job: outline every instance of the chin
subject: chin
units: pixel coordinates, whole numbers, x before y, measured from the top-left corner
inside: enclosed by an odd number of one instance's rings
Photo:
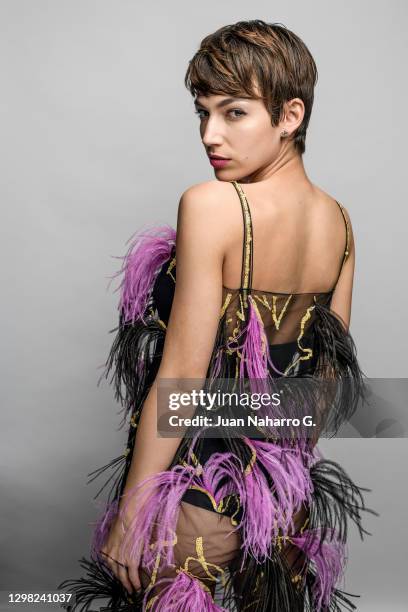
[[[214,171],[215,176],[217,179],[226,181],[228,180],[232,180],[231,176],[234,174],[229,171],[229,172],[225,169],[218,169]]]

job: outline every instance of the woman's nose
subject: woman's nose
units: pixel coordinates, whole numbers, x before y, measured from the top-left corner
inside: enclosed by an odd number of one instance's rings
[[[213,145],[218,145],[222,144],[223,140],[223,136],[221,127],[219,123],[214,119],[209,118],[206,122],[202,129],[201,135],[203,144],[207,147],[211,147]]]

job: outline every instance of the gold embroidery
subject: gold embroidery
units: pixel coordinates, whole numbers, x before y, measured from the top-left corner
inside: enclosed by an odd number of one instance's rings
[[[262,346],[262,353],[263,355],[266,351],[266,341],[264,331],[264,326],[262,318],[258,308],[254,299],[250,294],[249,298],[255,310],[256,315],[260,322],[262,328],[261,332]]]
[[[230,302],[232,297],[232,293],[228,293],[226,296],[225,300],[220,312],[220,318],[222,318],[224,316],[226,309],[228,306]]]
[[[162,545],[169,546],[175,546],[173,545],[177,544],[178,538],[177,539],[177,534],[173,529],[174,533],[174,539],[171,541],[164,541],[163,540]],[[153,549],[157,546],[159,541],[157,541],[152,543],[148,546],[152,549]]]
[[[250,461],[246,467],[244,471],[245,476],[249,475],[252,470],[252,466],[253,466],[256,460],[257,455],[256,450],[249,442],[248,447],[249,445],[252,450],[252,455]]]
[[[197,467],[199,464],[199,462],[194,452],[192,450],[190,454],[193,462]]]
[[[236,313],[238,317],[241,321],[245,321],[245,317],[244,306],[243,300],[241,294],[239,294],[240,308],[239,312],[237,309]],[[236,329],[238,332],[239,328],[239,322],[238,325]]]
[[[152,574],[148,588],[150,588],[155,583],[157,576],[157,572],[159,567],[160,559],[161,554],[159,552],[156,557],[154,568]]]
[[[149,600],[146,606],[146,611],[150,609],[152,606],[154,602],[159,597],[158,593],[157,595],[155,595],[150,599]]]
[[[203,468],[201,464],[196,459],[197,463],[194,465],[196,465],[195,474],[199,476],[200,475],[202,474],[203,470]],[[181,465],[188,468],[189,467],[191,467],[187,462],[183,460]],[[193,461],[194,463],[194,458]],[[195,455],[194,456],[195,458]]]
[[[155,313],[152,307],[150,307],[150,315],[154,318],[156,318],[157,323],[164,329],[166,330],[167,328],[166,324],[159,318],[158,317]]]
[[[130,419],[130,425],[135,428],[137,427],[136,419],[139,414],[139,410],[137,410],[136,413],[132,414],[131,418]]]
[[[235,519],[235,517],[238,513],[241,507],[239,495],[235,495],[237,503],[237,509],[230,518],[231,522],[232,525],[237,526],[238,524],[238,523]]]
[[[228,506],[231,500],[235,495],[231,494],[232,495],[228,495],[223,498],[222,499],[219,505],[220,511],[220,512],[224,514],[228,508]]]
[[[198,561],[201,565],[209,578],[217,582],[217,576],[212,575],[208,567],[211,566],[221,573],[223,587],[225,584],[225,573],[223,569],[219,566],[215,564],[206,561],[204,554],[203,545],[203,536],[196,537],[196,546],[197,558],[190,556],[186,558],[184,565],[181,570],[186,572],[195,577],[197,577],[189,571],[188,566],[190,561]],[[206,587],[208,590],[209,591],[208,587]]]
[[[300,350],[307,354],[298,357],[295,362],[289,365],[284,372],[284,376],[294,367],[295,367],[298,362],[302,360],[306,360],[310,359],[313,355],[313,350],[310,348],[306,348],[301,346],[300,341],[304,334],[304,328],[306,323],[311,317],[311,311],[315,309],[315,305],[308,307],[305,314],[302,318],[300,326],[301,330],[299,335],[297,339],[297,344]]]
[[[232,181],[238,193],[242,207],[245,226],[245,234],[243,270],[243,281],[242,285],[244,300],[244,306],[247,307],[247,293],[249,286],[250,258],[251,254],[251,242],[253,242],[253,238],[251,228],[251,224],[249,206],[245,194],[240,186],[236,181]]]
[[[242,321],[245,321],[245,317],[242,313],[242,312],[237,310],[236,313],[237,317]]]
[[[291,582],[296,583],[302,580],[302,576],[301,574],[297,574],[295,575],[291,578]]]
[[[287,309],[289,303],[293,296],[293,294],[289,295],[280,313],[279,317],[277,317],[276,303],[279,296],[272,295],[273,305],[270,304],[265,294],[262,294],[262,298],[258,295],[254,296],[263,306],[271,312],[272,319],[275,325],[276,330],[279,330],[280,324],[283,317]]]
[[[239,378],[240,380],[239,373],[239,360],[241,358],[241,354],[239,354],[235,359],[235,368],[234,383],[232,389],[233,393],[236,389],[238,384]]]
[[[169,274],[173,280],[175,283],[176,281],[176,280],[171,271],[175,266],[176,264],[176,256],[174,256],[171,260],[167,269],[166,274]]]
[[[307,517],[303,525],[300,530],[300,534],[303,534],[304,528],[305,530],[307,523],[308,525],[309,519],[309,517]]]
[[[246,197],[240,185],[235,181],[233,182],[237,189],[243,209],[245,222],[246,232],[245,248],[244,269],[244,279],[243,288],[248,289],[249,268],[250,248],[250,244],[252,240],[249,207]]]
[[[276,317],[276,304],[277,296],[273,295],[273,303],[272,318],[275,324],[276,329],[279,330],[280,324],[280,323],[289,303],[292,297],[292,295],[289,296],[286,301],[283,307],[279,316],[279,318]]]
[[[210,566],[214,567],[218,571],[223,575],[225,571],[221,567],[215,564],[207,562],[204,555],[203,542],[203,537],[198,537],[196,540],[196,547],[198,558],[202,563],[207,575],[217,581],[217,576],[213,576],[210,572],[208,568]]]
[[[256,294],[254,296],[263,306],[269,310],[271,310],[271,307],[267,299],[265,294],[262,294],[262,297]]]
[[[239,295],[240,307],[240,312],[238,309],[236,312],[238,319],[236,327],[233,329],[232,334],[228,337],[227,344],[235,343],[237,339],[237,335],[239,334],[240,330],[240,320],[245,321],[244,307],[242,297],[243,296]],[[227,348],[226,351],[228,354],[232,354],[234,352],[238,349],[231,348]]]
[[[223,501],[222,499],[218,505],[216,501],[212,494],[205,489],[205,488],[201,487],[198,485],[193,485],[189,486],[189,489],[194,489],[200,491],[208,496],[211,502],[213,507],[216,512],[221,512],[221,510]]]
[[[294,544],[294,543],[290,536],[288,535],[277,535],[279,536],[274,536],[274,540],[277,545],[279,552],[283,551],[282,550],[282,540],[284,543],[287,542]]]
[[[228,508],[229,505],[232,498],[235,497],[237,502],[237,509],[230,518],[233,525],[237,525],[237,523],[234,519],[240,508],[239,495],[235,494],[229,494],[222,499],[218,507],[219,507],[219,511],[224,514]],[[227,500],[225,504],[224,506],[224,500]]]

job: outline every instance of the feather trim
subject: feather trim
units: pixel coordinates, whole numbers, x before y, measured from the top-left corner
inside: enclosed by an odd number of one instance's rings
[[[193,480],[196,469],[192,466],[187,464],[184,466],[178,465],[171,470],[163,471],[147,478],[127,491],[119,516],[122,520],[130,503],[138,505],[135,510],[133,519],[127,528],[122,542],[121,553],[129,557],[137,564],[142,563],[149,571],[153,571],[158,554],[162,563],[173,564],[174,560],[173,546],[180,505],[183,495]],[[107,513],[111,512],[108,507]]]
[[[207,587],[198,579],[193,576],[187,571],[179,569],[175,578],[162,578],[156,581],[152,588],[154,591],[158,586],[163,587],[157,596],[149,597],[150,590],[147,590],[144,599],[144,608],[152,612],[196,612],[228,612],[225,608],[219,607],[214,601]]]
[[[299,511],[303,504],[310,502],[313,489],[307,463],[297,447],[285,448],[279,445],[259,440],[245,439],[246,443],[253,449],[253,456],[245,471],[245,479],[242,503],[243,511],[243,518],[240,525],[243,529],[243,537],[244,563],[248,553],[260,562],[270,555],[274,544],[272,539],[282,533],[285,535],[294,530],[293,515]]]
[[[133,323],[124,323],[121,316],[119,326],[112,331],[117,331],[106,362],[104,371],[99,379],[98,386],[104,377],[113,386],[115,399],[123,406],[124,412],[122,425],[128,413],[141,406],[142,400],[146,395],[147,385],[151,386],[158,369],[164,343],[165,331],[153,316],[144,322],[138,320]]]
[[[124,322],[133,321],[139,318],[143,320],[156,277],[161,267],[170,257],[176,238],[176,231],[170,226],[164,225],[137,232],[131,236],[127,253],[120,259],[124,260],[120,270],[112,276],[112,280],[119,275],[124,275],[118,288],[121,292],[118,309],[124,315]]]
[[[99,599],[108,600],[104,607],[99,610],[113,610],[116,612],[142,612],[143,597],[140,593],[129,595],[123,585],[111,571],[109,567],[96,558],[89,559],[82,557],[79,561],[80,566],[85,570],[85,575],[78,579],[67,579],[60,583],[56,588],[66,593],[71,593],[75,595],[75,600],[73,604],[65,604],[61,606],[69,612],[92,612],[91,605]]]
[[[316,577],[313,586],[312,593],[316,612],[326,609],[330,602],[335,587],[339,580],[344,577],[344,573],[346,560],[346,546],[332,533],[327,541],[322,542],[322,537],[318,530],[306,530],[302,535],[290,537],[291,542],[306,554],[310,561],[312,561],[316,568]]]
[[[362,527],[362,512],[366,512],[379,517],[379,513],[365,505],[363,491],[370,493],[370,489],[356,485],[343,468],[336,462],[326,459],[320,459],[310,468],[310,475],[314,490],[310,505],[309,523],[311,527],[319,528],[322,536],[322,541],[326,539],[326,532],[336,531],[340,540],[346,543],[348,535],[348,520],[353,521],[358,530],[361,540],[363,540],[365,535],[373,535]]]
[[[332,402],[329,410],[325,416],[325,429],[335,435],[343,423],[349,420],[355,412],[360,402],[367,402],[368,391],[365,382],[365,375],[359,365],[355,343],[351,335],[345,328],[344,324],[338,315],[325,305],[315,302],[314,339],[314,353],[319,356],[314,373],[315,377],[329,378],[333,380]]]

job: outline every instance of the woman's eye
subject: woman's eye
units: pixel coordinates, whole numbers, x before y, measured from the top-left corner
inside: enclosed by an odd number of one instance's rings
[[[227,116],[231,113],[237,113],[237,114],[230,115],[235,119],[246,114],[245,112],[240,109],[229,109],[231,110],[227,111]],[[193,112],[198,115],[201,120],[204,116],[200,113],[207,113],[207,111],[203,109],[197,109]]]
[[[240,109],[230,109],[232,110],[228,111],[228,115],[230,113],[238,113],[238,115],[234,115],[234,117],[238,117],[247,114]]]

